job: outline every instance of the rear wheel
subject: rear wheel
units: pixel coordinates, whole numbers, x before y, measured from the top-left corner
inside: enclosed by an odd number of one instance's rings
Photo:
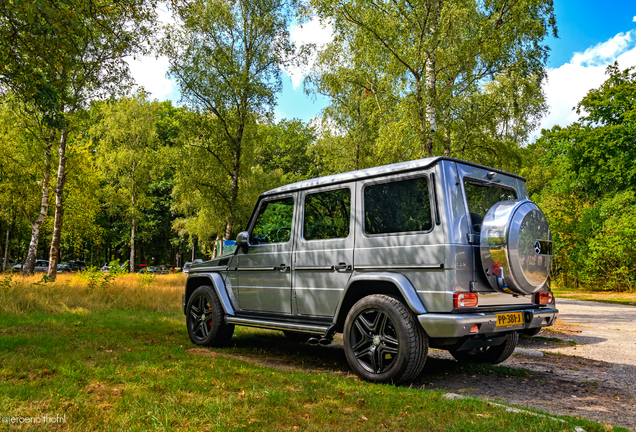
[[[187,327],[189,336],[193,343],[203,346],[224,346],[229,344],[231,338],[234,330],[234,325],[226,324],[224,319],[225,315],[219,299],[213,287],[209,286],[201,286],[194,291],[189,300],[186,309],[186,315]]]
[[[347,359],[353,370],[363,379],[374,382],[390,382],[399,383],[415,379],[424,367],[428,349],[428,342],[426,334],[411,311],[397,299],[386,295],[372,295],[359,300],[347,315],[344,328],[344,346]]]
[[[513,330],[502,344],[495,346],[491,346],[461,351],[450,351],[450,354],[458,361],[462,363],[481,363],[498,364],[503,362],[511,356],[518,342],[518,333]]]

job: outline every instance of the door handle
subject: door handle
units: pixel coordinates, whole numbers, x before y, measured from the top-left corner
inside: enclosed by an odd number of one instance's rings
[[[279,266],[275,266],[274,269],[274,270],[282,272],[285,272],[290,271],[290,267],[285,264],[280,264]]]
[[[342,262],[338,264],[333,266],[333,267],[335,270],[340,272],[349,271],[352,269],[351,265],[347,265],[346,263]]]

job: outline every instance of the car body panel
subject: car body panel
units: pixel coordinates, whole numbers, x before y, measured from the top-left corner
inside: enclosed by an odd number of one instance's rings
[[[471,223],[472,218],[464,189],[466,178],[513,188],[518,198],[528,198],[524,178],[483,166],[448,158],[429,158],[298,182],[263,193],[259,198],[247,227],[249,241],[255,221],[264,203],[287,197],[296,199],[289,242],[268,244],[249,244],[245,247],[238,247],[234,254],[191,266],[188,280],[204,276],[212,279],[222,302],[228,315],[238,317],[233,322],[263,327],[269,319],[272,324],[269,328],[326,328],[325,319],[335,325],[341,315],[343,303],[351,287],[380,282],[392,284],[426,330],[438,337],[458,337],[463,334],[465,322],[477,320],[486,329],[490,328],[482,318],[491,317],[495,310],[535,310],[549,315],[542,325],[550,325],[558,312],[551,306],[546,308],[533,304],[533,296],[512,295],[493,291],[476,269],[475,254],[479,247],[478,235]],[[365,232],[365,188],[375,185],[426,178],[431,215],[431,227],[423,231],[371,234]],[[350,229],[346,238],[308,240],[303,237],[304,205],[306,195],[343,188],[351,189]],[[475,292],[480,304],[473,311],[459,311],[454,307],[453,294],[460,292]],[[524,324],[527,329],[536,324],[530,322]]]

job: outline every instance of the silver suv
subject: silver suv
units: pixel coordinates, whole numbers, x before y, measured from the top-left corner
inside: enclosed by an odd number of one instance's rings
[[[547,282],[553,254],[551,234],[545,215],[528,197],[525,178],[455,159],[437,157],[367,169],[299,182],[263,193],[259,198],[245,232],[239,233],[234,254],[191,266],[182,302],[190,338],[196,345],[219,346],[229,343],[235,325],[281,330],[291,339],[329,345],[335,333],[343,333],[345,354],[352,369],[363,379],[378,382],[406,382],[415,378],[423,368],[429,347],[446,349],[460,362],[502,363],[513,353],[519,333],[536,334],[541,328],[553,324],[558,314]]]

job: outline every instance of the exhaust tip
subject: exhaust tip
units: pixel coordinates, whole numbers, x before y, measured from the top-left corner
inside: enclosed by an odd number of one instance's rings
[[[314,337],[312,337],[307,340],[307,342],[308,344],[313,345],[317,345],[322,342],[318,339]]]
[[[321,338],[319,342],[321,345],[326,346],[331,344],[333,340],[325,338]]]

